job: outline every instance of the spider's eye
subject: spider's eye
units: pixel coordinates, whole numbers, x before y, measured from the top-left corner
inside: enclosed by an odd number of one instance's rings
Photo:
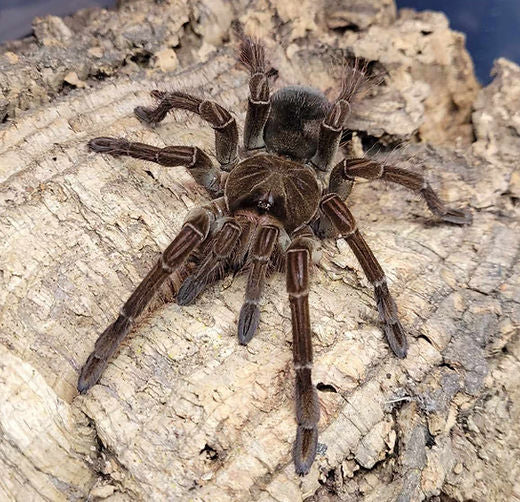
[[[271,205],[271,203],[262,200],[258,202],[258,207],[264,211],[268,211],[270,209]]]
[[[257,205],[260,211],[263,212],[268,212],[272,207],[274,203],[274,199],[272,194],[269,192],[265,194],[258,200]]]

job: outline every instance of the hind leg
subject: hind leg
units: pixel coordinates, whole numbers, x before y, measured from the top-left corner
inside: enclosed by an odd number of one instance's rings
[[[400,167],[390,166],[383,163],[377,162],[369,158],[358,158],[354,159],[344,159],[335,166],[331,173],[331,180],[350,180],[351,182],[356,178],[363,178],[369,180],[379,179],[401,185],[420,194],[427,204],[430,211],[444,221],[451,223],[460,225],[471,224],[472,220],[472,215],[468,210],[452,208],[448,207],[438,196],[427,181],[422,175]],[[330,192],[336,192],[335,187],[330,187]]]
[[[95,152],[100,153],[105,153],[114,156],[122,155],[153,162],[167,167],[180,166],[186,167],[194,179],[206,189],[213,198],[220,195],[221,190],[220,183],[221,179],[220,177],[221,173],[215,168],[209,156],[200,149],[196,147],[186,146],[170,146],[161,148],[137,142],[130,142],[124,138],[98,137],[90,140],[88,144],[89,148]]]
[[[316,152],[311,160],[312,165],[317,169],[321,171],[327,171],[331,168],[331,164],[337,152],[343,131],[351,114],[352,104],[364,93],[368,86],[370,80],[367,76],[367,70],[366,65],[360,65],[357,59],[353,66],[346,66],[342,82],[342,87],[338,97],[332,105],[329,112],[320,126],[319,138]]]
[[[250,72],[248,106],[243,135],[244,147],[247,151],[263,148],[265,145],[263,136],[264,128],[268,118],[270,107],[270,97],[267,66],[266,68],[265,50],[262,44],[248,37],[244,37],[241,42],[240,47],[240,62],[246,66]]]
[[[204,100],[182,92],[162,92],[157,90],[152,92],[152,96],[159,99],[159,104],[154,108],[136,107],[134,112],[139,119],[147,123],[154,124],[163,120],[169,111],[175,109],[182,109],[196,114],[211,125],[215,133],[215,149],[216,157],[222,170],[230,171],[238,160],[238,131],[235,119],[224,107],[212,101]]]

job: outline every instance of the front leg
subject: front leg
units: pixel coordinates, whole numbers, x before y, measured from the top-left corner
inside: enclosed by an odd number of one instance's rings
[[[138,286],[121,309],[118,317],[96,340],[94,350],[88,358],[81,371],[77,387],[80,393],[84,393],[98,382],[110,358],[130,331],[136,320],[150,303],[155,294],[170,275],[180,268],[189,255],[207,238],[211,224],[216,217],[221,216],[223,202],[220,199],[203,208],[198,208],[192,212],[185,222],[178,235],[166,249],[155,265]]]
[[[123,138],[97,137],[89,141],[88,145],[91,150],[100,153],[105,153],[114,156],[124,155],[157,163],[161,165],[170,167],[177,166],[183,166],[187,168],[194,179],[207,190],[212,197],[218,197],[221,193],[221,182],[220,172],[214,167],[210,157],[197,147],[185,146],[170,146],[162,148],[136,142],[130,142]]]
[[[374,287],[374,291],[379,314],[389,346],[397,357],[402,358],[406,357],[408,345],[404,330],[398,318],[397,309],[395,302],[388,289],[385,275],[380,265],[364,239],[357,228],[357,225],[353,216],[345,204],[337,194],[328,194],[321,200],[320,207],[324,214],[329,218],[333,225],[350,246],[361,266],[367,278]]]
[[[220,274],[220,271],[224,270],[225,261],[235,252],[237,242],[242,232],[242,228],[236,220],[229,218],[223,224],[221,230],[216,230],[212,242],[211,249],[203,256],[202,260],[192,274],[187,277],[181,285],[177,294],[177,305],[190,305],[211,281],[215,280]]]
[[[291,243],[287,251],[286,274],[286,283],[290,302],[293,338],[293,360],[296,377],[295,394],[296,404],[297,432],[293,450],[293,458],[297,475],[307,474],[315,458],[317,449],[318,431],[317,425],[319,421],[320,413],[319,402],[316,390],[312,382],[311,374],[313,361],[312,338],[308,298],[309,288],[309,268],[311,264],[311,255],[315,244],[311,232],[298,235]]]
[[[380,163],[369,158],[357,158],[355,159],[344,159],[335,166],[331,172],[329,190],[331,192],[335,192],[342,180],[353,180],[358,177],[364,178],[370,180],[379,179],[392,182],[403,186],[420,194],[426,202],[431,212],[445,221],[450,223],[462,225],[472,223],[472,216],[469,211],[460,209],[450,208],[441,200],[422,175],[405,169]]]
[[[252,247],[250,251],[251,255],[251,264],[249,270],[244,303],[240,312],[238,326],[238,337],[241,344],[246,345],[252,338],[257,330],[260,319],[260,312],[259,303],[264,287],[265,279],[270,260],[279,236],[279,228],[272,225],[263,225],[258,228]]]

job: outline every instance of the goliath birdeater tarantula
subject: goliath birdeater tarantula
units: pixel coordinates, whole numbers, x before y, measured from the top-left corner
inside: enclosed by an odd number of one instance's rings
[[[220,167],[215,167],[207,154],[194,146],[172,146],[160,148],[119,138],[99,137],[89,141],[89,147],[96,152],[134,157],[167,166],[185,166],[214,200],[190,213],[177,236],[123,306],[117,318],[100,336],[79,377],[78,388],[83,394],[97,382],[111,357],[155,294],[171,274],[184,278],[175,295],[179,305],[188,305],[210,284],[230,272],[246,271],[248,276],[244,302],[238,319],[238,336],[240,344],[248,344],[258,327],[260,315],[259,302],[267,273],[271,270],[285,270],[287,291],[291,309],[297,429],[293,455],[296,472],[302,476],[308,472],[316,455],[320,409],[316,390],[311,379],[313,356],[308,298],[311,261],[318,239],[335,237],[346,239],[373,287],[379,315],[389,346],[398,358],[404,358],[407,353],[407,339],[398,318],[396,305],[389,291],[383,270],[359,231],[355,220],[345,202],[356,178],[380,179],[400,184],[421,194],[431,211],[445,221],[457,224],[471,223],[470,213],[446,207],[421,175],[368,158],[344,159],[332,167],[353,103],[367,90],[367,69],[357,63],[345,69],[338,97],[331,104],[320,91],[304,86],[288,86],[270,94],[269,77],[274,73],[267,66],[263,45],[243,36],[240,49],[240,60],[250,72],[248,105],[243,134],[243,151],[239,158],[237,125],[232,115],[219,104],[181,92],[152,92],[160,103],[154,108],[137,107],[134,112],[142,121],[152,124],[162,121],[170,110],[181,109],[197,114],[214,129],[216,158]],[[330,171],[327,182],[322,181]]]

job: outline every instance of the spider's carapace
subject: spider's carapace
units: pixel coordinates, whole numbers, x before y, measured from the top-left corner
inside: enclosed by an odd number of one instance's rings
[[[273,154],[258,154],[239,163],[231,172],[226,180],[224,193],[229,211],[233,213],[239,209],[249,209],[260,214],[270,214],[280,223],[285,231],[289,233],[309,222],[317,212],[321,194],[321,190],[313,168]]]

